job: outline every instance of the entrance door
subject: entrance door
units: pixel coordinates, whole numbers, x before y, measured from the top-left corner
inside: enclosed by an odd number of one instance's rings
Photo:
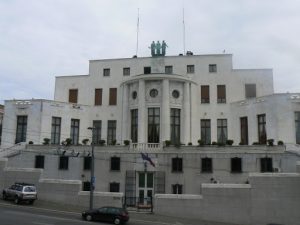
[[[138,204],[143,205],[150,205],[151,203],[154,190],[154,178],[153,173],[143,172],[139,172],[138,181]]]

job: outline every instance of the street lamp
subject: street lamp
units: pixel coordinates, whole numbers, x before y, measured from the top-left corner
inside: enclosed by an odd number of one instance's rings
[[[91,145],[92,149],[91,160],[91,169],[90,186],[90,209],[93,209],[93,197],[95,184],[94,167],[94,139],[93,141],[94,135],[94,129],[96,128],[92,127],[88,127],[87,129],[92,130],[92,138]]]

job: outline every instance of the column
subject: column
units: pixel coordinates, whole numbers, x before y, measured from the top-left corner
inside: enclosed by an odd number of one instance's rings
[[[130,139],[129,132],[130,134],[130,130],[127,128],[131,127],[129,125],[130,120],[129,117],[129,88],[127,84],[123,84],[123,89],[122,100],[123,98],[122,105],[122,142],[121,142],[122,144],[124,140],[128,140]]]
[[[138,100],[138,142],[141,143],[145,143],[147,142],[146,135],[146,128],[147,124],[146,117],[147,109],[146,111],[145,96],[145,81],[143,80],[139,80]]]
[[[183,136],[182,134],[181,140],[184,144],[188,144],[188,142],[190,142],[190,105],[190,86],[188,82],[185,82],[184,85],[184,90],[183,107]]]
[[[162,134],[161,137],[161,142],[166,140],[170,140],[170,109],[169,90],[169,81],[168,79],[164,79],[162,83],[162,96],[161,115],[161,130]]]
[[[198,101],[200,94],[199,96],[199,91],[198,86],[194,85],[196,84],[191,83],[190,86],[191,93],[190,97],[191,101],[190,99],[191,105],[190,103],[191,117],[191,122],[190,120],[191,128],[191,141],[194,145],[198,144],[198,139],[201,139],[200,134],[200,122],[198,110],[199,105],[199,101]]]

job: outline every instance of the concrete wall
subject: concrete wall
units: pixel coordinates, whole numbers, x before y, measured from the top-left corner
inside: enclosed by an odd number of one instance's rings
[[[270,173],[268,174],[250,174],[249,180],[251,184],[202,184],[202,195],[196,195],[192,196],[188,195],[155,195],[154,206],[155,213],[172,216],[179,216],[189,218],[196,218],[205,220],[247,225],[265,225],[270,223],[294,225],[299,225],[300,217],[299,211],[300,209],[300,173],[280,173],[278,174]]]
[[[82,183],[80,180],[54,179],[41,179],[43,173],[43,169],[19,168],[7,167],[7,158],[0,158],[0,189],[8,187],[16,182],[23,182],[35,184],[37,188],[38,192],[38,199],[51,202],[55,202],[63,204],[71,205],[89,207],[89,192],[82,192]],[[109,205],[118,207],[122,207],[123,197],[123,193],[95,192],[94,195],[94,207],[99,207]]]

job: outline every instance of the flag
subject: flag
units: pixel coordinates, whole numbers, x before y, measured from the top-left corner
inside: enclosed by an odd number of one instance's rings
[[[154,168],[155,166],[155,164],[154,163],[148,155],[148,154],[141,153],[142,159],[148,161]]]

